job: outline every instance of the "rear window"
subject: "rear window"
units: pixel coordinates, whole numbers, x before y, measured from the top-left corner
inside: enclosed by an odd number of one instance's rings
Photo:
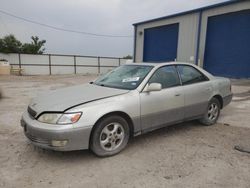
[[[206,81],[209,79],[199,71],[193,67],[186,65],[179,65],[178,64],[177,69],[181,78],[182,84],[185,85],[190,84],[197,83],[201,82]]]

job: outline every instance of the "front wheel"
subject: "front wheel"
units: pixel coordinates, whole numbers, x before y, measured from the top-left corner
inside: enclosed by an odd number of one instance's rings
[[[111,156],[116,154],[123,150],[126,146],[128,142],[129,138],[129,126],[126,120],[123,118],[119,116],[109,116],[99,121],[96,125],[93,131],[90,143],[90,147],[93,152],[98,156],[102,157]]]
[[[216,123],[218,119],[220,114],[220,110],[221,106],[219,101],[217,100],[219,99],[213,98],[209,101],[209,102],[206,113],[205,113],[203,118],[199,120],[201,121],[200,122],[207,126],[212,125]]]

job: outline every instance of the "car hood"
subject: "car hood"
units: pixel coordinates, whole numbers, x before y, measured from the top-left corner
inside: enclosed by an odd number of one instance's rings
[[[50,112],[54,111],[55,112],[62,112],[74,106],[104,98],[110,97],[122,94],[129,92],[129,90],[125,90],[106,87],[94,85],[95,84],[85,84],[83,85],[79,85],[71,87],[64,88],[52,91],[42,94],[39,95],[30,102],[29,108],[36,112],[37,115],[44,111]]]

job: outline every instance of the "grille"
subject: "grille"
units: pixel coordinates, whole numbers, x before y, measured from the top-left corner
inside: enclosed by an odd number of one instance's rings
[[[50,146],[50,141],[45,139],[39,138],[36,137],[26,132],[25,133],[26,137],[32,141],[33,142],[45,145]]]
[[[31,117],[35,118],[36,114],[37,114],[36,111],[34,111],[31,107],[30,109],[29,105],[27,110]]]

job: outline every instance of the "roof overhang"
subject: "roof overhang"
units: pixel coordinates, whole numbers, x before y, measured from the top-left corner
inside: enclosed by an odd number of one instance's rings
[[[136,26],[148,23],[162,20],[172,18],[174,17],[186,15],[191,13],[195,13],[210,9],[224,6],[233,4],[245,1],[248,1],[246,0],[231,0],[224,2],[203,7],[200,8],[187,11],[174,14],[166,16],[153,19],[140,22],[132,24],[134,25],[132,26]]]

